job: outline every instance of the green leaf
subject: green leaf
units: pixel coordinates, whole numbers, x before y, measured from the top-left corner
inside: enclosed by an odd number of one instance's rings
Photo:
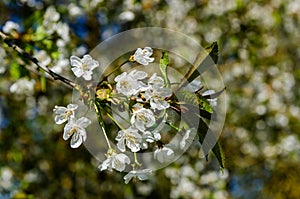
[[[199,108],[201,113],[201,109],[202,110],[206,111],[211,114],[213,113],[213,110],[208,100],[199,94],[196,94],[189,91],[181,90],[182,91],[178,91],[176,94],[177,97],[180,102],[183,102],[185,106],[192,106],[196,108]]]
[[[223,170],[225,167],[225,159],[224,154],[220,143],[218,140],[215,144],[215,139],[205,139],[207,134],[210,134],[210,136],[213,136],[213,133],[206,123],[200,118],[190,113],[183,113],[183,117],[185,122],[191,127],[195,125],[196,124],[198,124],[197,134],[199,138],[199,142],[201,143],[203,150],[204,154],[208,154],[211,149],[218,161],[221,169]]]
[[[162,52],[162,56],[160,60],[160,69],[162,73],[163,78],[166,84],[166,87],[169,88],[170,88],[170,82],[167,75],[167,68],[169,64],[169,61],[168,52]]]
[[[199,76],[211,66],[216,64],[218,60],[218,46],[217,42],[213,42],[211,45],[204,50],[199,53],[189,70],[184,77],[178,88],[179,89],[184,86],[189,82],[191,82]]]
[[[41,90],[42,92],[46,92],[46,81],[47,83],[46,78],[43,74],[40,78],[41,88]]]
[[[225,167],[225,160],[223,151],[221,145],[219,141],[216,142],[214,146],[212,146],[212,142],[211,144],[208,139],[205,140],[207,133],[213,134],[213,133],[209,128],[205,122],[201,119],[199,121],[199,125],[197,133],[198,133],[200,143],[202,144],[205,154],[207,154],[209,152],[204,150],[207,149],[211,149],[212,147],[212,150],[218,161],[221,169],[224,169]]]
[[[13,61],[10,66],[10,74],[12,79],[15,80],[19,79],[20,77],[20,67],[18,63]]]

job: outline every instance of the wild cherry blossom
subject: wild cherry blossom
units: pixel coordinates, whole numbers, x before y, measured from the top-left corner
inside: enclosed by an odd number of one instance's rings
[[[146,127],[150,127],[154,125],[155,121],[155,118],[153,112],[151,110],[144,108],[138,108],[136,111],[135,109],[131,118],[131,124],[135,126],[138,130],[143,131],[141,132],[145,131]]]
[[[54,114],[55,114],[55,118],[54,119],[56,124],[61,124],[65,122],[70,119],[70,118],[75,116],[75,111],[78,107],[78,105],[74,104],[70,104],[66,106],[68,107],[59,106],[55,106],[53,110]]]
[[[129,127],[128,129],[119,131],[117,136],[116,139],[118,141],[117,146],[120,151],[125,152],[125,144],[132,152],[136,152],[140,150],[140,145],[142,141],[142,137],[138,132],[138,130],[134,127]]]
[[[214,99],[207,99],[210,103],[210,105],[214,107],[215,106],[217,106],[217,98],[212,98]],[[215,90],[208,90],[204,92],[203,95],[203,96],[207,96],[215,93]]]
[[[194,80],[188,84],[184,87],[183,86],[182,90],[186,90],[191,92],[195,92],[199,90],[202,86],[202,82],[198,80]]]
[[[34,90],[35,80],[31,79],[32,80],[27,80],[29,79],[25,78],[26,77],[18,79],[15,83],[12,84],[10,88],[10,92],[13,93],[20,95],[29,95],[33,94]]]
[[[116,87],[117,92],[121,93],[127,96],[131,96],[134,95],[140,91],[141,89],[142,88],[146,86],[140,81],[138,80],[141,80],[148,76],[146,72],[133,70],[128,75],[127,72],[124,72],[116,77],[114,80],[117,82]]]
[[[3,32],[9,34],[13,32],[13,31],[17,31],[18,32],[20,31],[20,27],[19,24],[12,21],[6,21],[6,22],[2,28]]]
[[[66,140],[67,140],[72,136],[70,143],[71,147],[73,148],[77,148],[85,141],[87,137],[85,128],[92,122],[87,118],[85,117],[81,117],[81,118],[77,120],[75,117],[71,117],[68,122],[65,126],[64,128],[63,139]]]
[[[57,23],[60,18],[60,14],[59,14],[54,6],[49,6],[51,7],[48,7],[45,13],[44,18],[43,24],[45,28],[45,31],[49,34],[53,34],[54,32],[57,28]]]
[[[159,88],[163,87],[165,83],[162,77],[156,75],[158,74],[154,73],[149,79],[148,81],[148,85],[152,87],[154,86],[155,87],[159,87]]]
[[[153,57],[149,57],[153,54],[153,52],[152,48],[148,47],[143,48],[145,49],[138,48],[133,56],[133,60],[143,65],[148,65],[149,63],[154,61],[154,58]]]
[[[157,86],[153,86],[153,87],[145,91],[145,99],[148,101],[150,98],[150,105],[152,109],[163,110],[168,108],[169,106],[169,104],[166,100],[165,102],[165,98],[171,96],[172,94],[172,90],[168,88],[162,88]]]
[[[148,143],[152,143],[161,139],[161,136],[159,132],[154,132],[154,133],[149,131],[145,131],[144,133],[143,131],[142,139],[143,137],[141,145],[142,150],[143,149],[147,149],[148,147]]]
[[[121,154],[116,153],[114,149],[108,149],[108,151],[106,155],[107,159],[101,164],[99,166],[100,171],[107,170],[112,171],[112,169],[114,169],[120,172],[124,171],[126,166],[126,164],[130,164],[130,160],[128,156],[124,154],[120,153]]]
[[[168,162],[174,159],[175,154],[173,150],[167,146],[164,146],[164,147],[156,149],[154,152],[154,158],[158,160],[161,164],[162,163]]]
[[[92,70],[99,66],[99,62],[95,60],[89,55],[84,55],[82,59],[74,55],[70,57],[70,62],[72,67],[73,66],[71,69],[77,78],[82,76],[85,80],[91,80],[92,78],[92,74],[93,74]]]
[[[189,147],[193,141],[196,135],[196,129],[194,128],[192,128],[185,131],[187,132],[184,132],[184,135],[181,141],[180,142],[180,149],[183,150]]]
[[[153,171],[150,169],[145,169],[141,170],[134,170],[130,171],[127,175],[125,175],[123,179],[124,179],[126,184],[130,183],[129,182],[132,178],[136,178],[142,181],[144,180],[148,180],[149,179],[149,175],[151,175]]]

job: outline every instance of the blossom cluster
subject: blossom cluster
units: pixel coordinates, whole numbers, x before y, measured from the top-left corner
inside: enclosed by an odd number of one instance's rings
[[[113,120],[119,129],[115,138],[116,144],[115,148],[108,143],[108,149],[105,155],[106,159],[99,165],[99,170],[102,171],[106,170],[110,171],[115,170],[121,172],[125,170],[130,165],[132,169],[124,178],[126,184],[133,178],[141,180],[146,180],[153,170],[148,169],[141,169],[143,165],[138,161],[136,153],[145,150],[154,149],[153,158],[159,163],[168,163],[174,159],[176,147],[163,141],[161,131],[166,122],[167,114],[167,109],[171,107],[171,102],[170,98],[173,96],[173,92],[162,77],[155,73],[150,76],[147,72],[135,69],[129,72],[124,72],[116,76],[113,82],[106,82],[105,85],[109,84],[113,96],[110,97],[127,105],[129,114],[128,125],[124,126]],[[91,120],[85,117],[75,118],[75,112],[78,107],[78,104],[69,104],[67,107],[55,106],[54,111],[55,117],[54,119],[57,124],[62,124],[66,122],[63,134],[63,139],[67,140],[71,138],[70,142],[71,148],[77,148],[86,141],[87,137],[86,128],[91,124]],[[93,70],[99,66],[99,62],[95,60],[89,55],[84,55],[82,59],[75,56],[70,57],[71,70],[77,78],[83,78],[85,82],[92,80]],[[143,65],[147,65],[155,60],[152,56],[153,50],[149,47],[145,47],[144,49],[138,48],[134,54],[130,56],[129,61],[138,63]],[[186,150],[193,141],[196,134],[195,128],[185,130],[183,127],[180,131],[184,134],[178,146],[180,150]],[[189,84],[190,88],[185,88],[195,90],[200,87],[201,82],[195,82],[196,85]],[[208,91],[205,95],[211,95],[215,91]],[[104,96],[98,100],[106,100]],[[209,103],[216,103],[213,99]],[[127,154],[133,154],[132,158]],[[97,114],[102,114],[98,110]],[[102,84],[97,85],[101,88]],[[106,138],[106,132],[103,132]],[[95,106],[103,106],[95,104]]]

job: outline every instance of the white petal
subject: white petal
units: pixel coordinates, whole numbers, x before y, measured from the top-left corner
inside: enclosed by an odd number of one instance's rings
[[[82,75],[84,79],[88,81],[92,79],[92,76],[93,72],[91,71],[84,71],[83,75]]]
[[[75,68],[71,68],[71,69],[76,77],[81,77],[83,74],[83,72],[81,68],[79,68],[73,67]]]
[[[127,184],[128,184],[131,179],[136,175],[131,172],[129,172],[129,173],[125,175],[123,179],[124,179],[126,185]]]
[[[70,62],[71,66],[73,66],[81,68],[82,63],[80,58],[76,56],[72,55],[70,58]]]
[[[76,104],[68,104],[67,107],[69,110],[76,110],[78,107],[78,105]]]
[[[82,118],[78,119],[76,123],[80,126],[84,128],[85,128],[89,125],[91,124],[91,120],[85,117],[80,117]]]
[[[126,71],[125,73],[124,71],[123,73],[119,75],[116,77],[115,77],[114,81],[118,82],[119,81],[127,75]]]
[[[65,126],[64,129],[63,138],[64,140],[68,140],[72,134],[71,132],[73,129],[73,123],[72,125],[69,121]]]
[[[70,143],[71,147],[74,148],[78,148],[83,142],[83,138],[80,132],[75,132],[72,137]]]

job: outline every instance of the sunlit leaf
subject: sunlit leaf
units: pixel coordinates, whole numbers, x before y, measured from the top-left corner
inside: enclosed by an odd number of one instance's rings
[[[163,78],[166,84],[166,87],[169,88],[170,86],[170,82],[167,75],[167,68],[169,64],[169,59],[168,52],[164,52],[163,51],[162,56],[160,60],[160,69],[162,73]]]
[[[210,67],[218,62],[218,46],[217,42],[213,42],[211,45],[204,50],[199,53],[191,67],[182,80],[182,81],[178,87],[179,88],[183,87],[184,86],[189,82],[191,82],[199,76]]]

